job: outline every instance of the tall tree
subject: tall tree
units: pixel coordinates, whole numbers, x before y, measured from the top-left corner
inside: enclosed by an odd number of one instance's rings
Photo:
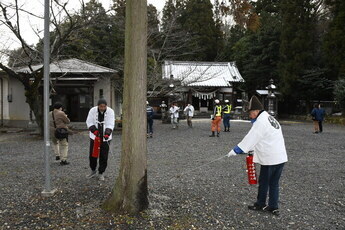
[[[249,29],[245,30],[241,25],[236,25],[231,28],[225,51],[230,60],[235,60],[246,82],[244,86],[245,90],[251,94],[254,94],[256,89],[261,89],[266,87],[270,79],[273,79],[277,85],[279,78],[278,67],[280,39],[280,18],[278,13],[279,9],[279,2],[275,0],[258,0],[255,5],[255,13],[260,16],[259,25],[255,30]]]
[[[223,1],[222,1],[219,7],[219,11],[224,15],[231,15],[236,24],[240,26],[248,29],[252,31],[254,31],[258,28],[259,24],[259,18],[253,6],[253,1],[247,0],[225,0]]]
[[[185,7],[177,21],[182,25],[184,30],[191,34],[192,38],[193,38],[189,45],[191,50],[197,51],[192,55],[187,56],[188,59],[191,60],[214,61],[218,55],[218,51],[222,49],[223,45],[222,33],[219,27],[217,27],[213,13],[213,6],[209,0],[189,0],[185,2]]]
[[[162,29],[163,31],[167,31],[170,29],[170,25],[175,18],[176,14],[176,7],[174,3],[174,0],[167,0],[163,8],[162,15]]]
[[[111,42],[112,36],[112,28],[110,18],[107,14],[101,3],[96,0],[91,0],[82,8],[77,16],[76,16],[78,20],[83,22],[84,26],[71,36],[65,44],[64,44],[60,53],[60,58],[65,57],[76,57],[80,59],[88,61],[104,66],[110,67],[111,65],[112,58],[114,55],[113,46]]]
[[[331,21],[328,32],[325,37],[323,46],[326,56],[327,67],[330,69],[329,73],[332,77],[332,79],[345,78],[345,1],[339,0],[327,0],[326,3],[329,7],[331,12]]]
[[[279,70],[282,82],[282,90],[285,95],[289,95],[289,99],[297,99],[298,94],[293,93],[298,87],[298,78],[307,70],[311,69],[313,65],[313,55],[315,51],[315,44],[313,43],[313,39],[315,28],[315,19],[313,16],[313,11],[312,0],[303,0],[299,1],[295,0],[286,0],[281,3],[282,29],[281,36],[280,55]]]
[[[146,106],[147,76],[146,77],[147,61],[147,0],[126,0],[126,17],[125,46],[124,93],[123,114],[122,149],[120,171],[111,195],[103,205],[104,209],[114,212],[135,214],[147,208],[149,203],[148,200],[147,175],[147,151],[146,128],[146,114],[145,110]]]

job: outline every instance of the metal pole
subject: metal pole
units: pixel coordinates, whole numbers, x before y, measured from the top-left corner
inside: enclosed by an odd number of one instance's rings
[[[3,99],[4,101],[3,96],[4,95],[3,88],[4,88],[3,85],[4,85],[3,82],[3,78],[0,78],[1,82],[1,86],[0,90],[1,88],[0,92],[1,90],[1,94],[0,98],[1,96],[0,102],[1,100],[1,106],[0,104],[1,108],[1,122],[0,127],[3,127],[4,123],[4,118],[3,114],[4,116],[4,110],[3,112],[4,108],[4,104]]]
[[[42,192],[42,196],[52,196],[56,190],[52,189],[51,183],[50,170],[50,159],[49,161],[50,156],[49,152],[50,148],[49,122],[49,77],[50,71],[49,67],[50,63],[50,39],[49,26],[50,22],[49,7],[49,0],[45,0],[44,11],[44,91],[44,103],[43,107],[44,117],[44,152],[45,174],[45,184],[44,189]]]

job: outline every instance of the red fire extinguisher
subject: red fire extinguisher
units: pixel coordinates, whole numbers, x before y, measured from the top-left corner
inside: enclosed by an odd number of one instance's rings
[[[253,161],[253,151],[251,151],[247,154],[249,155],[246,157],[247,170],[248,176],[248,181],[250,185],[255,184],[257,184],[257,178],[256,174],[255,165]]]
[[[97,135],[94,140],[93,150],[92,157],[97,158],[99,157],[100,151],[101,142],[101,138]]]

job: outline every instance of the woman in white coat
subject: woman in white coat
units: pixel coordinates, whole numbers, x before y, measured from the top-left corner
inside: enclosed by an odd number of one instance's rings
[[[108,156],[110,141],[112,138],[112,132],[114,128],[115,119],[114,112],[111,108],[107,106],[107,103],[105,99],[100,99],[97,104],[99,105],[90,109],[86,122],[87,126],[89,130],[90,144],[90,150],[89,157],[90,167],[92,171],[87,177],[90,178],[94,177],[96,174],[97,162],[98,158],[92,156],[95,137],[97,136],[101,138],[100,152],[99,156],[99,165],[98,170],[99,176],[99,180],[104,180],[104,175],[102,174],[106,171]]]

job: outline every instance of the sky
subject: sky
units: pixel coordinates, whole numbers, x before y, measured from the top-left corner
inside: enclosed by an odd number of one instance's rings
[[[27,13],[20,13],[20,26],[23,36],[27,42],[31,45],[38,43],[39,38],[36,33],[38,32],[39,36],[43,36],[44,20],[33,16]],[[0,50],[7,49],[14,49],[20,47],[20,45],[18,41],[10,31],[0,22]],[[44,12],[44,0],[18,0],[19,4],[22,8],[31,13],[42,16]],[[68,2],[68,8],[71,12],[75,12],[79,10],[80,2],[82,0],[60,0],[60,2]],[[158,12],[161,12],[165,4],[165,0],[147,0],[149,4],[153,4],[157,8]],[[105,9],[109,9],[111,5],[112,0],[98,0],[103,5]],[[13,2],[13,0],[0,0],[4,4],[8,4]],[[0,62],[4,57],[0,52]],[[84,0],[85,4],[89,0]],[[0,17],[0,21],[4,18]]]

